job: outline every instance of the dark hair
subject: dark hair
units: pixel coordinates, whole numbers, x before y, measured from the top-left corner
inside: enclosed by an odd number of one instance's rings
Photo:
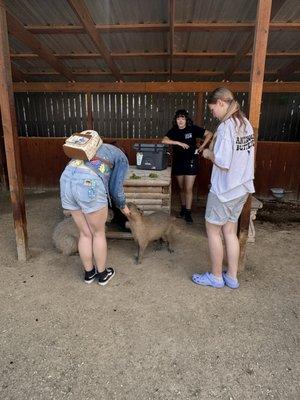
[[[176,112],[172,121],[173,128],[178,128],[177,121],[175,120],[179,117],[185,117],[186,119],[186,126],[191,126],[193,125],[193,121],[192,120],[189,116],[189,114],[187,110],[183,109],[178,109]]]
[[[237,119],[239,121],[241,125],[245,125],[244,115],[242,111],[240,109],[240,104],[236,101],[234,96],[233,94],[229,89],[221,87],[216,89],[211,93],[208,95],[207,102],[209,104],[216,104],[218,100],[221,100],[229,105],[229,107],[227,111],[227,115],[225,115],[225,119],[232,117],[236,123]],[[233,112],[232,111],[230,111],[235,109],[237,111]]]

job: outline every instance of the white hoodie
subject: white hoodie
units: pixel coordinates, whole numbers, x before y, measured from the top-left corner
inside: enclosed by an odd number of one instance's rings
[[[254,139],[253,130],[248,120],[244,117],[245,125],[240,123],[232,118],[230,118],[219,125],[216,134],[216,140],[214,148],[214,155],[215,159],[211,177],[211,192],[217,195],[221,202],[226,202],[235,199],[248,193],[255,193],[253,181],[254,177]]]

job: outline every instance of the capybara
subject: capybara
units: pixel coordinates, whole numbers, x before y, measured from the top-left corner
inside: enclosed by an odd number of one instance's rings
[[[141,262],[144,252],[148,245],[150,243],[157,240],[161,240],[166,243],[170,252],[173,252],[172,246],[173,244],[174,219],[166,213],[162,211],[155,212],[147,216],[145,216],[141,210],[133,203],[127,203],[130,210],[130,214],[128,218],[129,223],[134,240],[138,243],[138,248],[137,263]]]
[[[55,228],[52,236],[53,242],[56,248],[65,255],[70,255],[76,253],[78,250],[78,245],[79,233],[78,229],[75,224],[72,217],[66,217],[60,222],[58,224]]]

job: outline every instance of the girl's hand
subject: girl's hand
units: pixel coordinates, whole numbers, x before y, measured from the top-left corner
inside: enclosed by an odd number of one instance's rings
[[[203,153],[203,151],[205,147],[205,146],[203,143],[197,150],[197,154],[200,154],[202,151]]]
[[[205,159],[210,159],[212,158],[212,154],[214,154],[208,149],[204,149],[202,154]]]
[[[126,206],[122,209],[120,209],[123,214],[127,217],[130,216],[130,211],[127,205],[124,205]]]
[[[189,145],[185,143],[180,142],[176,143],[184,149],[188,149],[189,147]]]

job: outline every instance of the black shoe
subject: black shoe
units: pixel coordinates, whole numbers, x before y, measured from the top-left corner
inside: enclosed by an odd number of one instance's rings
[[[90,271],[85,271],[85,275],[84,279],[85,283],[89,283],[88,284],[94,281],[97,275],[97,271],[95,267],[92,267],[94,268]]]
[[[185,220],[187,224],[191,224],[193,223],[193,219],[191,215],[191,211],[190,210],[186,210],[185,216]]]
[[[99,285],[105,286],[109,281],[115,274],[115,272],[113,268],[109,267],[110,268],[107,268],[102,272],[98,274],[99,279],[98,284],[99,282]]]
[[[177,218],[185,218],[186,208],[185,206],[181,206],[181,210],[178,215]]]

